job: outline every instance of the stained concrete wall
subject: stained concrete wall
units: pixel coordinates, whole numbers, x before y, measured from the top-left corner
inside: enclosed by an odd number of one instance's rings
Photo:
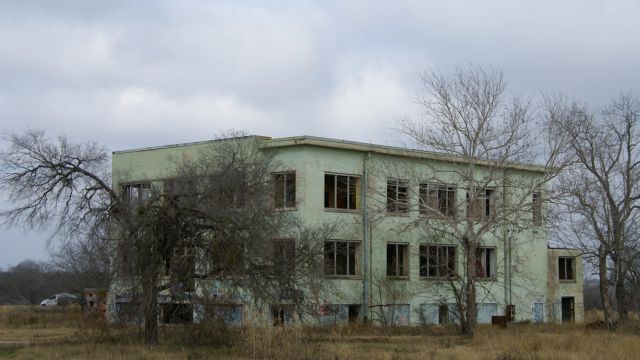
[[[462,214],[465,207],[465,188],[455,176],[456,168],[451,162],[386,154],[382,151],[370,153],[356,147],[343,146],[337,148],[304,144],[270,148],[279,164],[279,170],[296,171],[296,211],[305,221],[318,223],[339,221],[343,225],[336,236],[337,240],[363,241],[363,210],[324,209],[324,173],[362,176],[366,168],[370,176],[367,193],[369,205],[367,214],[370,225],[370,291],[367,295],[372,306],[371,319],[387,317],[390,308],[399,309],[392,314],[401,313],[398,322],[419,325],[422,315],[420,309],[430,308],[435,304],[451,304],[454,299],[448,283],[419,277],[419,248],[421,244],[449,244],[457,246],[457,272],[464,271],[462,252],[454,239],[443,238],[422,227],[415,227],[415,223],[425,223],[418,212],[418,182],[425,181],[459,185],[456,201]],[[535,304],[542,302],[549,308],[552,297],[547,294],[550,270],[547,249],[547,235],[545,227],[520,226],[509,229],[501,229],[482,238],[482,245],[496,248],[496,277],[479,281],[477,301],[484,310],[504,315],[506,304],[516,305],[516,320],[531,320]],[[113,158],[114,184],[144,180],[156,180],[170,177],[172,167],[179,159],[195,157],[209,146],[216,146],[215,141],[135,151],[115,152]],[[336,292],[320,301],[327,304],[363,304],[362,268],[356,276],[325,280],[333,283]],[[409,214],[395,215],[386,213],[386,181],[391,178],[410,180],[409,202],[412,209]],[[409,276],[401,278],[386,277],[386,247],[389,242],[407,243],[409,247]],[[489,184],[496,188],[498,205],[520,195],[524,190],[513,184],[533,182],[541,174],[525,169],[508,170],[509,184]],[[564,283],[553,295],[561,294],[561,289],[569,290]],[[520,214],[522,223],[526,225],[527,215]],[[398,307],[380,307],[386,304],[396,304]],[[505,244],[510,244],[511,251],[505,251]],[[578,288],[569,291],[574,295]],[[553,319],[547,314],[546,321]]]

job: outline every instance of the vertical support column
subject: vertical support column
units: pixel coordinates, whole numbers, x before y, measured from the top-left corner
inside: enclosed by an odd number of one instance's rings
[[[369,261],[370,263],[369,254],[370,241],[369,238],[369,225],[367,196],[368,184],[367,162],[371,155],[371,153],[367,152],[364,157],[363,162],[363,169],[361,189],[362,205],[362,216],[363,234],[362,249],[363,255],[362,278],[363,285],[362,300],[362,317],[363,323],[368,323],[369,317]]]

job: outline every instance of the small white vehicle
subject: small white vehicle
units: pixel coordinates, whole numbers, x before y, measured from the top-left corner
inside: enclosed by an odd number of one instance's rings
[[[45,307],[59,305],[66,305],[72,303],[79,301],[78,300],[77,296],[69,293],[60,293],[58,294],[53,294],[48,298],[41,301],[40,306]]]

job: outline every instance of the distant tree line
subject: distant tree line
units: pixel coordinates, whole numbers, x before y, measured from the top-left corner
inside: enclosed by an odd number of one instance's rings
[[[108,272],[93,273],[87,272],[75,272],[52,263],[29,260],[25,260],[7,269],[0,270],[0,305],[38,305],[42,300],[55,293],[66,292],[76,294],[81,294],[83,288],[88,287],[105,288],[108,284]]]

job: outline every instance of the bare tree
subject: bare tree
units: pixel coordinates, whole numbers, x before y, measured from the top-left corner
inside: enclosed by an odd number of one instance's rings
[[[506,86],[502,72],[470,66],[448,74],[431,71],[422,76],[424,96],[418,101],[425,111],[421,120],[401,120],[398,129],[423,149],[449,155],[446,166],[425,162],[435,182],[442,185],[433,189],[419,187],[420,211],[425,215],[414,222],[414,226],[435,238],[446,239],[459,245],[464,259],[464,269],[450,284],[457,302],[463,333],[474,335],[477,315],[477,305],[478,251],[488,238],[502,239],[506,249],[518,240],[517,233],[535,226],[531,215],[534,207],[539,205],[545,185],[556,176],[561,159],[561,149],[552,143],[543,155],[542,141],[530,135],[533,119],[529,102],[505,94]],[[454,194],[460,190],[465,192],[466,202],[459,202],[457,197],[447,200],[447,192]],[[531,176],[514,175],[519,169],[534,169]],[[535,161],[543,164],[535,166],[521,165]],[[538,194],[537,203],[532,199],[533,194]]]
[[[548,100],[551,133],[562,138],[568,145],[568,151],[575,160],[575,164],[566,170],[555,185],[558,223],[557,234],[560,238],[580,248],[591,258],[595,260],[606,324],[609,329],[614,329],[616,325],[613,315],[609,286],[613,286],[620,320],[627,320],[630,305],[625,289],[625,280],[629,274],[629,268],[637,258],[638,246],[636,226],[640,196],[640,148],[638,144],[640,137],[638,125],[640,110],[640,101],[629,96],[622,96],[606,107],[592,112],[586,105],[571,103],[560,97]]]
[[[103,263],[110,260],[117,291],[124,288],[143,311],[145,343],[154,344],[158,341],[159,296],[178,303],[196,303],[198,295],[205,299],[212,288],[225,288],[226,296],[257,305],[284,302],[301,307],[315,303],[327,286],[322,279],[323,240],[331,237],[336,225],[305,225],[289,212],[274,211],[274,172],[278,165],[271,154],[259,147],[259,139],[231,133],[235,138],[215,142],[195,158],[168,162],[162,179],[151,179],[143,184],[111,185],[109,166],[110,159],[105,149],[93,143],[74,144],[62,136],[51,142],[42,131],[29,130],[8,137],[9,147],[0,153],[0,187],[12,204],[0,214],[7,226],[20,224],[29,229],[54,227],[52,238],[64,239],[61,246],[63,256],[58,263],[64,267],[80,268],[88,264],[82,257],[100,256]]]
[[[179,303],[201,296],[206,319],[207,307],[216,307],[216,298],[222,298],[224,302],[249,303],[258,308],[283,301],[300,309],[315,304],[327,285],[322,279],[323,240],[331,237],[336,225],[318,224],[314,226],[304,224],[290,212],[274,211],[274,172],[278,166],[271,155],[260,148],[258,139],[234,134],[232,138],[216,142],[193,158],[180,160],[168,169],[163,181],[151,181],[147,184],[126,185],[123,189],[124,201],[129,206],[125,211],[129,226],[118,230],[124,235],[119,237],[115,265],[123,276],[131,275],[130,294],[141,286],[140,298],[145,314],[146,342],[153,343],[157,341],[157,323],[152,321],[158,312],[157,295],[168,295],[171,301]]]

